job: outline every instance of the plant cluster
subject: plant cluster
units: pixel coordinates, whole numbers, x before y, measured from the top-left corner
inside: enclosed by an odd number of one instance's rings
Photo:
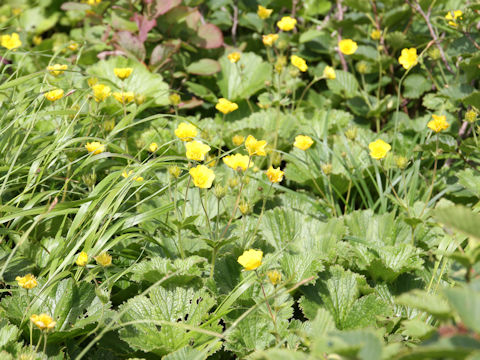
[[[478,114],[480,107],[480,4],[459,0],[86,0],[82,2],[6,0],[0,7],[0,343],[1,359],[300,359],[480,359],[480,206],[480,162]]]

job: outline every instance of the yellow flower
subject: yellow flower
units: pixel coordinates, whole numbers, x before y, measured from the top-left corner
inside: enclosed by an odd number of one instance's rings
[[[418,63],[418,59],[417,52],[416,48],[409,48],[411,49],[404,48],[401,53],[401,55],[398,59],[399,63],[407,70],[414,66]]]
[[[271,270],[267,272],[267,276],[272,285],[276,285],[280,283],[281,279],[281,273],[277,270]]]
[[[176,106],[181,103],[181,98],[179,94],[175,93],[171,93],[173,94],[169,95],[169,101],[171,105]]]
[[[297,23],[297,21],[296,19],[289,16],[285,16],[279,21],[277,23],[278,28],[279,28],[284,31],[290,31],[294,29]]]
[[[253,155],[262,156],[266,156],[265,147],[267,143],[265,140],[258,140],[254,137],[250,134],[245,141],[245,146],[250,156],[255,156]]]
[[[210,188],[212,185],[214,178],[215,180],[215,175],[213,170],[204,165],[199,165],[195,167],[194,167],[189,170],[189,172],[193,180],[195,186],[201,188]]]
[[[64,93],[63,89],[55,89],[45,93],[44,95],[47,100],[52,101],[52,102],[60,99],[63,97]]]
[[[197,136],[198,132],[197,127],[192,124],[183,122],[178,125],[178,126],[175,131],[175,135],[183,141],[190,141],[196,136]]]
[[[123,104],[127,104],[133,101],[135,97],[134,93],[130,91],[128,92],[115,92],[113,93],[113,97],[119,102]]]
[[[97,4],[101,3],[102,0],[87,0],[87,3],[92,6],[93,6]]]
[[[291,58],[291,63],[301,71],[304,72],[308,70],[308,67],[306,61],[302,58],[296,55],[292,55]]]
[[[88,254],[86,252],[82,251],[78,256],[76,261],[76,265],[81,266],[86,266],[86,265],[88,262]]]
[[[223,157],[223,162],[228,166],[234,170],[240,170],[245,171],[249,166],[249,168],[253,166],[254,165],[249,156],[240,154],[236,154],[234,155],[230,155]]]
[[[41,36],[37,35],[32,38],[32,40],[33,44],[37,46],[41,44],[43,40]]]
[[[88,152],[92,153],[95,155],[99,154],[105,151],[105,145],[104,145],[99,142],[93,141],[95,142],[87,143],[85,146]]]
[[[447,22],[450,26],[457,27],[457,23],[454,21],[457,19],[462,19],[463,12],[460,10],[455,10],[453,11],[449,11],[445,16],[445,20],[451,20]]]
[[[129,77],[131,74],[133,70],[133,68],[114,68],[114,73],[119,79],[123,80]]]
[[[22,277],[18,276],[15,279],[20,287],[27,289],[31,289],[37,286],[38,284],[36,279],[34,275],[30,274],[28,274]]]
[[[39,315],[33,314],[30,318],[30,320],[41,330],[47,330],[52,329],[56,324],[55,320],[54,322],[52,318],[52,317],[46,314],[43,313]]]
[[[186,156],[189,160],[202,161],[205,159],[205,155],[210,151],[211,147],[199,141],[192,141],[186,143]]]
[[[148,150],[148,151],[152,153],[156,152],[158,148],[158,144],[155,142],[153,142],[149,145]]]
[[[104,101],[105,99],[111,95],[111,90],[109,86],[102,84],[96,84],[92,86],[92,89],[95,101],[98,102]]]
[[[96,257],[95,256],[96,263],[104,267],[107,267],[111,265],[112,261],[112,257],[106,252],[104,252],[102,253]]]
[[[168,171],[169,173],[172,177],[177,178],[180,176],[182,171],[178,166],[174,165],[173,166],[169,166]]]
[[[350,39],[342,39],[344,40],[340,40],[338,44],[339,49],[343,54],[347,55],[351,55],[355,53],[358,48],[358,46],[356,42]]]
[[[336,78],[336,74],[334,68],[329,66],[326,66],[323,71],[323,77],[325,77],[327,79],[334,79]]]
[[[232,141],[235,146],[239,146],[242,145],[245,140],[244,136],[240,135],[235,135],[234,137],[233,135]]]
[[[390,145],[384,141],[380,139],[378,139],[375,141],[370,143],[369,146],[370,152],[370,156],[374,159],[379,160],[385,158],[387,154],[391,149]]]
[[[295,147],[301,150],[306,150],[312,146],[313,142],[312,138],[308,136],[303,135],[299,135],[295,137],[295,141],[293,145]]]
[[[48,66],[47,69],[52,75],[57,76],[61,74],[66,70],[68,69],[68,65],[66,65],[56,64],[52,66]]]
[[[74,51],[78,49],[79,45],[79,44],[75,42],[71,42],[68,46],[68,48],[72,51]]]
[[[278,34],[266,34],[268,35],[263,35],[262,38],[263,44],[266,46],[273,46],[274,43],[278,40],[279,36]]]
[[[226,115],[227,114],[234,111],[238,109],[238,105],[235,103],[228,100],[224,98],[220,98],[218,101],[218,102],[215,107],[216,109]]]
[[[16,16],[22,13],[22,8],[13,8],[12,10],[12,14]]]
[[[379,40],[381,37],[381,31],[379,29],[376,29],[372,30],[372,31],[370,35],[373,40]]]
[[[266,171],[266,174],[269,180],[273,183],[278,183],[282,181],[283,179],[284,173],[280,168],[274,169],[273,166],[269,166],[271,167]]]
[[[22,45],[22,43],[18,34],[19,33],[13,33],[10,35],[4,35],[0,36],[0,42],[1,46],[6,48],[9,50],[14,50],[18,48]]]
[[[437,133],[447,129],[450,125],[446,120],[446,116],[444,115],[440,116],[433,114],[432,115],[433,120],[429,121],[427,125],[430,129]]]
[[[133,174],[133,170],[130,170],[127,174],[126,170],[122,172],[122,177],[127,178]],[[134,175],[133,180],[139,182],[144,180],[144,178],[140,176],[135,176]]]
[[[249,249],[251,250],[244,251],[244,253],[239,257],[237,261],[244,267],[244,269],[248,271],[257,269],[262,263],[263,252],[260,250]]]
[[[258,5],[257,15],[262,19],[265,19],[269,18],[273,11],[273,9],[269,9],[264,7],[260,5]]]
[[[235,63],[239,61],[241,57],[241,54],[238,52],[232,52],[227,56],[229,60],[231,63]]]

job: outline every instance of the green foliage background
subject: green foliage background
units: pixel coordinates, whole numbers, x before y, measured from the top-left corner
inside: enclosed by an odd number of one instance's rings
[[[16,49],[0,48],[0,353],[2,359],[335,359],[480,359],[479,201],[480,185],[477,115],[480,107],[479,79],[480,69],[479,3],[456,0],[304,0],[188,0],[120,1],[7,0],[0,4],[0,36],[18,32],[22,44]],[[185,144],[173,134],[180,122],[193,123],[199,130],[196,138],[212,147],[205,163],[216,173],[213,188],[194,188],[188,170],[196,164],[185,157]],[[247,154],[244,145],[234,142],[234,135],[267,140],[267,157],[252,156],[253,167],[245,172],[229,169],[221,159],[232,153]],[[92,79],[116,92],[132,91],[136,99],[125,106],[111,97],[96,103],[91,89]],[[247,249],[263,250],[263,264],[254,271],[243,271],[237,259]],[[391,150],[383,160],[371,159],[368,145],[379,138],[391,144]],[[30,320],[31,314],[48,313],[57,324],[51,331],[40,331]],[[397,61],[403,48],[416,48],[419,63],[406,70]],[[433,115],[444,116],[450,127],[438,134],[426,127]],[[239,104],[238,110],[224,116],[214,108],[221,97]],[[352,55],[343,55],[338,48],[339,39],[356,40],[359,49]],[[14,279],[30,273],[35,275],[39,285],[29,290],[21,288]],[[294,31],[279,31],[276,23],[285,15],[299,20]],[[271,165],[286,172],[283,181],[272,185],[265,173]],[[305,151],[293,146],[296,135],[309,135],[315,143]],[[99,155],[86,152],[85,144],[95,140],[107,146]],[[301,72],[289,62],[294,53],[307,61],[308,71]],[[59,87],[66,95],[53,103],[45,99],[44,93]],[[132,67],[132,75],[123,81],[113,74],[117,67]],[[64,73],[54,77],[46,67],[57,63],[69,65]],[[113,258],[111,266],[102,267],[94,258],[107,251]],[[261,36],[272,33],[280,35],[273,48],[263,45]],[[259,4],[273,10],[269,18],[261,19],[257,13]],[[90,257],[86,267],[74,263],[82,250]],[[461,9],[462,15],[449,24],[446,14]],[[335,80],[323,76],[326,65],[335,68]],[[282,278],[274,285],[267,274],[276,269]],[[233,64],[226,55],[239,51],[241,59]],[[159,148],[149,152],[152,142]]]

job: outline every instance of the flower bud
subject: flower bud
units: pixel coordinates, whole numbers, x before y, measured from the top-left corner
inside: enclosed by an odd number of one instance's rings
[[[113,118],[104,121],[103,126],[106,132],[107,131],[112,131],[114,129],[115,125],[115,119]]]
[[[356,127],[351,127],[345,131],[345,136],[350,140],[354,141],[356,138],[358,130]]]
[[[327,176],[331,174],[332,170],[332,164],[328,163],[321,165],[321,168],[325,175],[327,175]]]
[[[470,123],[474,123],[477,119],[477,115],[478,115],[476,111],[472,109],[465,113],[465,120]]]
[[[96,183],[96,174],[97,173],[93,172],[89,174],[82,175],[82,180],[87,187],[92,188]]]
[[[219,200],[223,198],[226,194],[227,188],[222,186],[221,185],[217,183],[214,188],[214,193],[215,197]]]
[[[277,270],[271,270],[267,272],[267,276],[272,285],[276,285],[280,283],[282,277],[280,272]]]
[[[361,74],[366,74],[369,70],[369,66],[365,61],[361,61],[359,62],[358,62],[356,67],[358,72]]]
[[[408,160],[406,157],[402,156],[395,156],[394,159],[397,167],[402,170],[406,168],[408,165]]]
[[[250,205],[246,202],[242,201],[239,206],[239,209],[242,214],[243,215],[247,215],[251,210]]]
[[[429,51],[428,49],[428,54],[431,59],[434,60],[438,60],[440,57],[441,56],[440,51],[437,47],[431,47]]]
[[[176,93],[172,93],[169,97],[169,101],[171,105],[176,106],[181,102],[181,96]]]
[[[238,184],[239,183],[237,178],[235,176],[234,178],[230,178],[228,181],[228,186],[231,188],[235,188]]]
[[[168,168],[169,173],[172,177],[177,178],[179,177],[181,173],[181,169],[176,165],[173,165]]]

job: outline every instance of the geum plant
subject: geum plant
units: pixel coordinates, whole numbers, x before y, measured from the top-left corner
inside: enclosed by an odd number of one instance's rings
[[[0,352],[6,359],[33,358],[264,359],[297,358],[385,359],[440,358],[475,359],[480,353],[478,320],[479,158],[477,138],[479,41],[477,31],[479,5],[454,1],[232,1],[89,1],[82,2],[1,4],[0,113],[0,278],[3,288],[0,298]]]

